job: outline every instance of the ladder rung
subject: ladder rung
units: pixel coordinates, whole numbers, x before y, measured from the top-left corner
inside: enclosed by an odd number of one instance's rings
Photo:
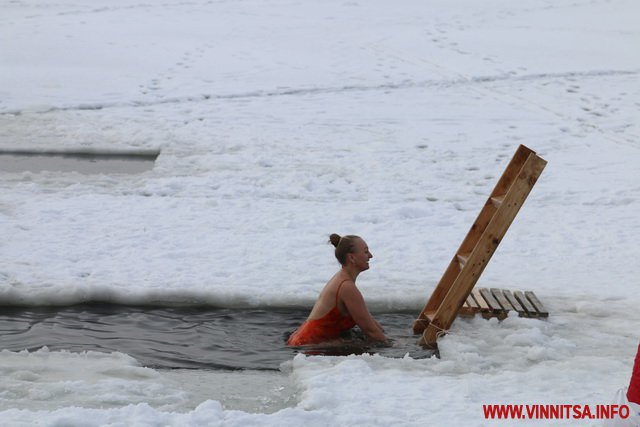
[[[505,196],[506,195],[503,195],[499,196],[495,196],[490,199],[493,205],[497,208],[503,203]]]
[[[464,267],[467,261],[471,254],[471,252],[466,252],[468,253],[458,254],[457,255],[457,259],[461,269]]]
[[[436,312],[434,311],[432,312],[426,312],[424,313],[425,317],[428,321],[429,322],[431,322],[435,317]]]

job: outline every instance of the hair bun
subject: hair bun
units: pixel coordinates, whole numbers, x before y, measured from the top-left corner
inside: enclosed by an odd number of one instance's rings
[[[341,236],[335,233],[334,233],[329,236],[329,242],[335,247],[337,247],[340,241],[341,237]]]

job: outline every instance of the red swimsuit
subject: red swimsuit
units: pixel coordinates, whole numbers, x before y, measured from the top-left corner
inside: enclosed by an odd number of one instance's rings
[[[341,287],[344,281],[340,283],[336,292],[336,302],[334,307],[326,314],[322,317],[317,319],[307,320],[289,337],[287,344],[291,346],[297,346],[309,344],[315,344],[336,339],[344,332],[357,325],[350,315],[342,315],[338,308],[338,295]]]

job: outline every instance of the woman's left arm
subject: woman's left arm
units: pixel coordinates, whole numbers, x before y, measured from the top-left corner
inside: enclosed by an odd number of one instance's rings
[[[377,321],[375,321],[369,311],[362,295],[353,282],[348,281],[343,285],[340,297],[347,309],[349,313],[356,323],[369,338],[378,341],[387,341],[384,331]]]

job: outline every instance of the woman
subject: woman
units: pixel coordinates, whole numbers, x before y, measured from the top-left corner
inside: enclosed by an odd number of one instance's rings
[[[368,338],[374,341],[387,341],[383,328],[373,318],[369,312],[362,295],[356,286],[355,282],[358,275],[369,268],[369,260],[373,257],[364,240],[357,236],[346,236],[342,237],[333,233],[330,237],[330,241],[335,247],[335,255],[342,267],[323,288],[308,318],[288,339],[288,345],[295,346],[325,342],[335,340],[343,333],[357,325]]]

